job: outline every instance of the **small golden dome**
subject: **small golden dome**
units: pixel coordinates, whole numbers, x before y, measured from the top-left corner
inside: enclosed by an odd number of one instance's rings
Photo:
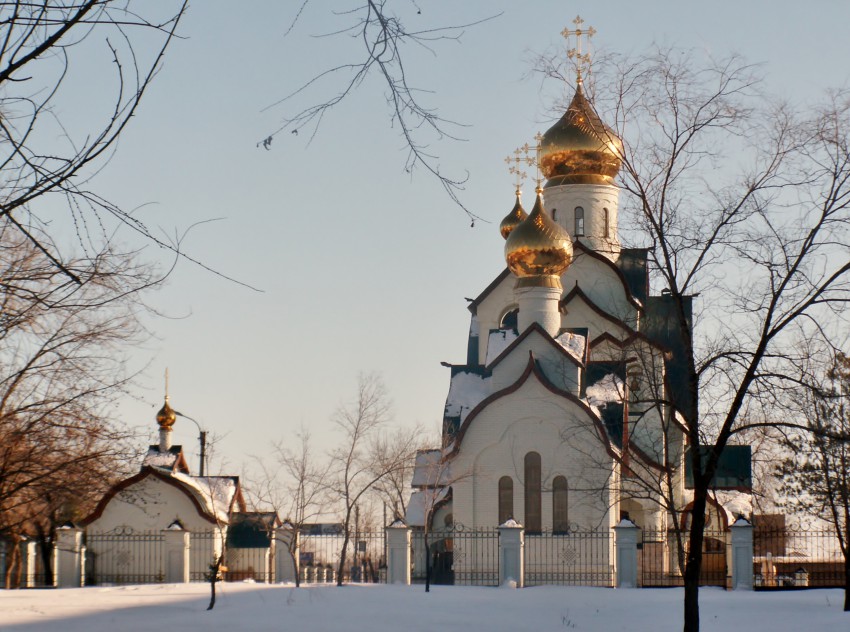
[[[166,396],[164,405],[156,415],[156,420],[160,427],[167,428],[171,428],[174,424],[176,420],[176,414],[169,404],[169,398]]]
[[[542,189],[538,188],[536,201],[533,209],[526,219],[510,233],[505,244],[505,255],[508,266],[513,273],[521,279],[528,277],[560,276],[571,262],[573,250],[570,236],[559,224],[552,220],[543,208]]]
[[[580,79],[575,94],[566,112],[542,137],[540,153],[540,169],[548,180],[547,186],[566,184],[612,184],[621,166],[623,149],[622,141],[600,119],[584,95]]]
[[[528,216],[521,204],[521,193],[518,187],[516,193],[516,201],[514,207],[506,217],[500,222],[500,232],[503,238],[507,239],[511,232],[521,223],[525,220]]]

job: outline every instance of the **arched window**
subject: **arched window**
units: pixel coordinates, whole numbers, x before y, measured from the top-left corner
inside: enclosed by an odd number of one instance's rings
[[[525,455],[524,463],[525,483],[525,508],[524,525],[527,532],[533,533],[537,533],[541,532],[542,526],[542,505],[541,482],[541,458],[538,452],[530,452]]]
[[[500,328],[503,329],[512,329],[513,331],[518,333],[518,309],[514,308],[506,313],[501,319]]]
[[[603,228],[603,236],[608,239],[610,231],[609,209],[603,208],[603,215],[604,215],[603,219],[604,223]]]
[[[575,236],[583,236],[585,231],[584,222],[584,208],[578,205],[575,209]]]
[[[498,524],[500,525],[513,517],[513,479],[509,476],[504,476],[499,479],[498,486]]]
[[[568,492],[567,481],[564,476],[556,476],[553,481],[553,533],[566,533],[568,530]]]
[[[555,208],[553,208],[551,213],[552,215],[552,219],[555,221],[557,221],[557,209]]]

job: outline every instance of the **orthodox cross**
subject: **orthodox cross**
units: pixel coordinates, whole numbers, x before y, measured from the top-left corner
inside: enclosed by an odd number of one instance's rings
[[[527,177],[527,173],[523,171],[521,165],[525,164],[529,166],[533,165],[535,161],[529,154],[530,148],[527,143],[522,147],[518,148],[513,151],[513,156],[508,156],[504,159],[505,163],[509,165],[509,172],[516,177],[516,189],[519,193],[522,182]]]
[[[591,61],[589,52],[583,52],[583,38],[586,37],[585,44],[589,50],[590,39],[597,31],[592,27],[583,30],[584,20],[578,15],[572,22],[576,27],[573,31],[566,27],[560,34],[567,40],[568,44],[571,42],[570,37],[575,36],[575,46],[567,50],[567,56],[575,65],[577,76],[577,81],[581,82],[583,69],[586,75],[589,70]]]

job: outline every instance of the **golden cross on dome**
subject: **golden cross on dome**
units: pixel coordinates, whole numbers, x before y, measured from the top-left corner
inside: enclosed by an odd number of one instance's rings
[[[522,147],[518,148],[513,151],[513,156],[508,156],[504,159],[505,163],[509,165],[509,173],[513,174],[516,178],[516,187],[518,193],[523,180],[527,177],[527,173],[519,166],[523,164],[531,165],[535,162],[528,155],[530,149],[527,143]]]
[[[539,131],[534,138],[536,142],[535,149],[535,156],[537,157],[532,160],[536,168],[537,174],[536,181],[537,179],[537,191],[538,193],[542,191],[542,182],[540,164],[540,160],[542,149],[542,144],[543,136]]]
[[[591,60],[589,52],[583,52],[583,37],[586,37],[586,45],[589,50],[590,39],[597,31],[592,27],[583,30],[584,20],[579,15],[572,21],[576,27],[573,31],[566,27],[560,34],[570,43],[570,37],[575,36],[576,42],[574,47],[568,49],[567,54],[568,58],[572,60],[576,67],[577,81],[581,82],[583,69],[589,69]]]

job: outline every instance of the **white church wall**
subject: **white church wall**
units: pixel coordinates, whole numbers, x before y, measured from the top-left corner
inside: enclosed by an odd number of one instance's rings
[[[586,327],[588,331],[588,337],[591,342],[606,332],[618,339],[623,339],[628,335],[624,328],[609,320],[602,317],[583,301],[577,298],[569,303],[566,307],[566,312],[562,316],[562,328],[577,328]]]
[[[568,358],[550,341],[545,339],[539,332],[535,331],[521,340],[508,356],[503,357],[501,361],[493,367],[493,372],[490,380],[491,394],[515,384],[527,367],[529,360],[529,352],[539,362],[545,374],[554,385],[573,394],[578,396],[580,379],[580,368]]]
[[[544,192],[544,197],[546,208],[559,224],[576,240],[575,208],[580,206],[584,211],[584,228],[583,235],[578,237],[584,243],[614,259],[619,251],[618,228],[618,209],[619,189],[615,186],[599,184],[573,184],[565,186],[548,187]],[[608,212],[608,223],[606,232],[605,208]]]
[[[479,363],[484,364],[487,357],[487,350],[488,334],[490,330],[499,328],[503,316],[509,311],[517,306],[514,294],[514,286],[517,280],[513,275],[509,275],[478,304],[476,311],[479,329]]]
[[[466,526],[477,527],[495,527],[498,520],[498,481],[501,476],[510,475],[514,482],[514,517],[520,522],[524,522],[524,457],[533,450],[541,455],[543,483],[542,522],[544,528],[552,528],[552,479],[558,475],[566,476],[569,485],[568,503],[569,523],[588,529],[613,527],[613,518],[609,510],[616,499],[612,491],[614,462],[606,452],[587,413],[576,404],[553,394],[532,377],[515,392],[493,402],[475,418],[465,432],[459,453],[455,461],[459,471],[471,471],[472,476],[453,485],[454,498],[453,509],[455,520]]]
[[[193,531],[206,531],[215,528],[215,524],[204,518],[199,514],[195,505],[182,491],[154,476],[148,476],[118,492],[110,501],[100,516],[86,527],[91,532],[108,532],[118,528],[130,528],[135,532],[157,532],[166,528],[175,520],[180,520],[186,530]]]
[[[582,290],[599,308],[624,322],[631,327],[635,329],[637,316],[635,308],[628,300],[626,291],[622,279],[617,272],[608,265],[596,258],[577,250],[574,254],[574,260],[561,277],[564,295],[568,294],[577,283]]]

